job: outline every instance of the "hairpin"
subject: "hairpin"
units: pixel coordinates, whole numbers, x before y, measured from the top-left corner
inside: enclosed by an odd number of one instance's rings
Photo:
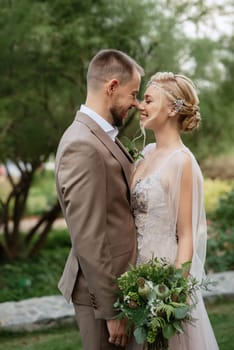
[[[178,99],[174,100],[173,104],[175,107],[176,112],[182,111],[180,110],[183,108],[184,104],[185,101],[182,99]]]

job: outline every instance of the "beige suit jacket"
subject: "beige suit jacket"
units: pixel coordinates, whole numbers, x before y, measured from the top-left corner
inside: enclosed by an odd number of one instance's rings
[[[78,111],[74,121],[65,132],[61,139],[56,156],[56,183],[58,196],[64,216],[66,220],[71,239],[72,246],[63,274],[59,283],[59,288],[68,302],[71,297],[74,303],[86,305],[93,305],[95,318],[104,319],[112,318],[116,313],[113,307],[113,303],[116,298],[116,277],[126,271],[130,265],[135,264],[136,254],[136,236],[134,223],[130,207],[130,187],[131,173],[133,164],[128,153],[121,146],[114,143],[108,135],[90,117]]]

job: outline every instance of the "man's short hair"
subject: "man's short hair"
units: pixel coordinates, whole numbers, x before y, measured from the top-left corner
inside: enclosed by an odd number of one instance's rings
[[[118,50],[112,49],[106,49],[100,51],[94,56],[89,65],[87,75],[87,84],[88,88],[95,89],[99,88],[101,83],[115,78],[119,80],[120,84],[124,84],[128,82],[132,77],[135,70],[142,76],[144,75],[144,70],[138,63],[125,53]]]

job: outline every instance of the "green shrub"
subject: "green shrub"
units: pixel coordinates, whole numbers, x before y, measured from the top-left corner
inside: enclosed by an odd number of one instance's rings
[[[210,217],[217,208],[219,204],[219,200],[222,195],[224,195],[230,191],[233,185],[234,184],[229,181],[227,181],[216,179],[205,178],[204,183],[204,200],[207,217]]]
[[[231,227],[234,227],[234,187],[230,192],[220,198],[218,207],[215,211],[213,215],[213,220],[217,223],[218,223],[221,228],[225,230]]]
[[[206,263],[206,270],[213,272],[221,272],[225,271],[234,270],[234,227],[224,230],[217,224],[212,223],[209,227],[208,232],[207,250]]]
[[[219,205],[212,215],[212,220],[209,226],[208,233],[207,254],[207,258],[206,265],[209,270],[219,271],[234,270],[234,189],[219,199]]]
[[[11,301],[11,300],[18,301],[24,299],[35,297],[58,294],[57,284],[61,275],[69,252],[70,242],[69,236],[67,230],[53,230],[50,234],[45,248],[38,256],[24,261],[17,261],[0,265],[1,272],[0,279],[0,302]]]

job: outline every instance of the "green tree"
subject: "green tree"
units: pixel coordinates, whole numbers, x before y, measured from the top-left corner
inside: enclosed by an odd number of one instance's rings
[[[230,41],[219,42],[206,38],[202,40],[189,38],[184,28],[184,23],[189,20],[197,26],[208,17],[211,10],[200,0],[190,1],[161,0],[156,2],[152,0],[116,0],[111,2],[106,0],[51,0],[0,0],[0,50],[1,54],[0,75],[0,163],[6,164],[11,190],[6,199],[0,198],[0,227],[4,234],[4,239],[0,244],[0,254],[12,259],[19,257],[22,251],[24,256],[36,254],[43,245],[53,222],[60,212],[58,202],[45,212],[34,227],[25,236],[22,242],[19,233],[19,223],[24,214],[29,193],[35,174],[44,162],[55,153],[58,142],[64,130],[70,123],[79,104],[84,101],[86,85],[85,77],[89,60],[99,49],[112,47],[125,51],[146,68],[146,75],[142,85],[142,91],[150,75],[159,70],[185,72],[197,81],[213,83],[210,91],[201,85],[202,108],[207,116],[214,112],[218,121],[218,113],[215,106],[222,107],[213,97],[217,90],[220,97],[218,101],[222,101],[222,95],[227,96],[225,91],[230,88],[231,82],[229,75],[233,68],[233,63],[228,55],[224,57],[229,63],[222,66],[224,73],[220,75],[220,69],[216,57],[222,57],[216,52],[230,52]],[[135,113],[129,119],[121,133],[132,136],[138,128],[138,122]],[[200,150],[200,140],[206,146],[206,138],[201,132],[188,141],[196,150]],[[21,174],[17,180],[12,176],[8,168],[8,160],[15,164]],[[225,114],[227,129],[230,125],[230,110],[227,106]],[[205,119],[204,124],[204,135],[209,129]],[[217,72],[215,82],[210,72]],[[210,126],[210,139],[212,143],[213,130]],[[9,225],[11,218],[13,226]]]
[[[140,60],[139,39],[148,28],[147,12],[140,1],[118,1],[111,3],[106,0],[94,1],[85,0],[77,1],[73,0],[39,1],[19,0],[21,1],[1,1],[0,14],[0,29],[1,61],[0,70],[1,78],[0,91],[1,95],[0,110],[0,161],[6,165],[8,178],[11,184],[11,191],[5,200],[1,198],[1,217],[0,222],[4,235],[4,240],[0,243],[1,256],[5,255],[8,259],[15,259],[21,255],[28,256],[37,253],[44,243],[53,222],[59,213],[59,206],[56,202],[53,207],[41,217],[36,225],[21,239],[19,233],[19,223],[24,214],[30,188],[35,174],[50,155],[55,153],[57,145],[63,131],[73,118],[78,103],[84,100],[85,92],[85,76],[89,60],[100,48],[113,47],[119,48]],[[17,180],[12,176],[8,168],[8,160],[14,163],[20,172],[20,176]],[[9,225],[12,219],[13,226]]]
[[[182,135],[185,142],[196,155],[201,162],[207,158],[230,151],[231,146],[234,122],[232,115],[233,105],[233,67],[234,63],[233,48],[233,34],[218,36],[211,36],[217,25],[216,21],[217,15],[225,15],[226,20],[230,22],[234,7],[233,2],[226,0],[224,8],[213,4],[209,6],[203,1],[184,1],[166,0],[152,3],[152,26],[150,31],[144,39],[145,63],[147,79],[157,71],[171,71],[188,75],[196,84],[199,96],[202,120],[201,127],[194,134]],[[136,134],[138,126],[137,116],[132,116],[132,122],[128,122],[123,134],[129,134],[132,138]],[[191,23],[198,36],[191,36],[188,29]],[[152,142],[154,138],[151,132],[147,132],[147,143]],[[201,35],[200,28],[206,24]],[[137,142],[140,148],[142,139]]]

